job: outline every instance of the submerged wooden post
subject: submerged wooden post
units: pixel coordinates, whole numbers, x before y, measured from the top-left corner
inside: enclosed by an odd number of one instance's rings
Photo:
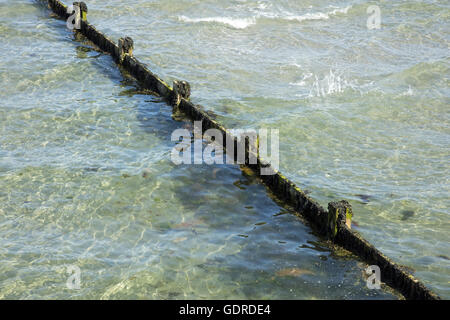
[[[346,200],[342,200],[338,202],[330,202],[328,205],[328,217],[326,229],[328,238],[334,239],[336,236],[340,227],[346,225],[350,230],[351,226],[351,222],[353,215],[352,208],[350,204]]]

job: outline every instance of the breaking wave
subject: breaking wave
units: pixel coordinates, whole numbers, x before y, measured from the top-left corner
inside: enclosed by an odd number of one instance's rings
[[[251,25],[255,24],[256,22],[256,18],[242,18],[220,17],[215,17],[199,18],[195,19],[189,18],[185,16],[180,16],[179,19],[180,21],[192,23],[205,22],[213,22],[225,24],[237,29],[244,29]]]
[[[299,22],[311,20],[326,20],[333,16],[340,14],[346,14],[351,7],[351,6],[344,8],[338,8],[331,10],[333,11],[325,12],[308,13],[301,15],[293,15],[290,13],[282,12],[284,13],[258,12],[255,16],[246,18],[220,17],[191,18],[184,16],[179,16],[178,19],[183,22],[194,23],[209,22],[225,24],[233,28],[238,29],[244,29],[252,25],[256,24],[258,19],[278,19],[290,21],[297,21]]]
[[[282,18],[289,21],[296,20],[300,22],[310,20],[326,20],[333,16],[340,14],[347,14],[348,10],[352,7],[348,5],[348,7],[340,9],[340,8],[335,9],[331,11],[325,13],[321,12],[313,13],[308,13],[301,15],[287,15],[284,17],[279,17],[277,18]]]

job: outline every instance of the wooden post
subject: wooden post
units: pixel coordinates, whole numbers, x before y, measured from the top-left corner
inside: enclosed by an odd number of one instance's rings
[[[330,202],[328,205],[328,211],[327,230],[327,234],[329,238],[334,239],[338,232],[339,228],[341,228],[345,224],[350,230],[351,226],[351,221],[353,216],[352,207],[346,200],[342,200],[338,202]]]
[[[190,84],[186,81],[182,81],[174,80],[173,83],[173,95],[171,103],[172,105],[177,107],[180,103],[182,98],[189,100],[191,92]]]
[[[119,59],[120,63],[122,63],[126,55],[132,56],[133,55],[134,41],[129,37],[124,37],[126,38],[121,38],[118,40],[119,54]]]
[[[87,6],[85,2],[80,2],[79,4],[81,19],[82,21],[87,22],[87,14],[88,10]]]
[[[130,55],[128,56],[133,56],[134,42],[131,37],[125,37],[123,46],[125,54]]]

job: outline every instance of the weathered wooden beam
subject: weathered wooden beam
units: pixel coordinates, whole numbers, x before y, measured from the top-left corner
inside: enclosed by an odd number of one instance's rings
[[[435,300],[440,298],[411,275],[405,271],[398,265],[385,256],[355,231],[350,229],[353,215],[352,209],[348,201],[333,202],[329,203],[327,211],[315,201],[306,195],[301,189],[279,172],[273,168],[256,154],[257,164],[246,163],[259,177],[269,190],[280,200],[291,207],[308,220],[312,228],[324,237],[348,250],[370,264],[379,265],[381,272],[381,280],[400,292],[408,299],[424,299]],[[110,54],[116,62],[124,68],[146,88],[165,98],[168,103],[182,112],[194,121],[201,121],[203,132],[209,129],[218,129],[229,141],[233,141],[231,147],[236,161],[238,143],[245,143],[246,157],[252,152],[246,140],[240,142],[224,127],[206,113],[203,107],[194,104],[189,100],[191,91],[190,85],[184,81],[174,81],[173,89],[150,70],[133,55],[134,42],[130,37],[120,38],[117,45],[87,21],[87,7],[85,3],[73,3],[80,7],[81,17],[81,27],[78,31],[102,50]],[[68,18],[67,7],[58,0],[47,0],[51,9],[62,18]],[[262,168],[272,170],[273,174],[269,175],[261,174]],[[227,147],[224,141],[224,151]]]

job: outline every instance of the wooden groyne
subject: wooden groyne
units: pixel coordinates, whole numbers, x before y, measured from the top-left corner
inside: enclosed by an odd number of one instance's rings
[[[203,107],[193,104],[190,100],[190,85],[185,81],[173,81],[173,87],[169,85],[152,72],[133,55],[134,41],[129,37],[120,38],[116,44],[87,21],[87,5],[83,2],[74,2],[73,6],[79,8],[80,14],[80,28],[75,31],[82,34],[104,52],[110,54],[113,59],[139,81],[143,87],[165,98],[168,104],[194,121],[201,121],[203,132],[209,129],[218,129],[225,137],[224,141],[234,141],[231,145],[234,150],[228,150],[236,160],[238,147],[244,142],[246,165],[251,168],[272,193],[282,202],[291,207],[308,221],[314,230],[334,243],[353,253],[370,265],[377,265],[381,272],[381,281],[403,294],[406,299],[420,299],[435,300],[440,298],[410,274],[383,254],[367,241],[358,233],[351,229],[352,209],[348,201],[330,202],[326,210],[315,201],[306,195],[301,189],[275,169],[250,148],[247,140],[241,142],[220,124],[206,113]],[[47,0],[49,7],[61,18],[68,19],[72,14],[67,12],[68,7],[58,0]],[[272,170],[273,175],[261,174],[261,169]],[[248,161],[250,154],[258,160],[253,164]],[[227,144],[222,146],[227,149]]]

